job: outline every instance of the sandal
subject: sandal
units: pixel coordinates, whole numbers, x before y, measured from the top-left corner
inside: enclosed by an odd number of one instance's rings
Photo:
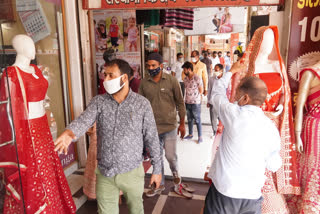
[[[175,185],[174,190],[176,194],[180,195],[189,199],[192,199],[193,195],[194,194],[190,193],[184,189],[182,185],[180,183],[179,185]]]
[[[195,189],[191,187],[187,184],[183,183],[181,183],[181,185],[183,188],[184,189],[189,192],[191,193],[195,192]]]

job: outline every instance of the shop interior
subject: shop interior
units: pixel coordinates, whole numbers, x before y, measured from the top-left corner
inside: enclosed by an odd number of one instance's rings
[[[231,51],[231,61],[237,60],[236,50],[240,48],[244,50],[255,29],[263,25],[276,25],[281,26],[280,19],[274,19],[284,12],[276,6],[267,6],[263,7],[239,7],[229,8],[236,13],[231,15],[231,19],[236,22],[235,27],[236,31],[231,30],[226,33],[214,32],[214,23],[211,23],[212,33],[201,33],[174,27],[167,26],[161,22],[164,10],[92,10],[92,15],[89,19],[90,25],[88,31],[95,45],[92,64],[94,69],[87,76],[83,73],[86,89],[92,91],[94,96],[99,92],[99,79],[103,78],[102,73],[104,61],[104,53],[111,50],[117,58],[126,59],[134,70],[134,76],[140,79],[146,76],[145,61],[146,57],[149,53],[156,52],[160,53],[164,59],[164,71],[170,74],[173,65],[176,61],[176,53],[183,53],[186,61],[190,60],[191,52],[197,49],[201,54],[201,50],[221,51],[225,55],[227,51]],[[27,20],[33,15],[23,11],[18,11],[10,21],[5,20],[1,22],[0,29],[1,33],[0,44],[0,67],[2,71],[14,62],[15,53],[10,41],[16,34],[26,34],[26,29],[31,28],[43,27],[44,29],[35,43],[36,47],[36,58],[34,62],[43,72],[49,82],[49,86],[46,98],[46,113],[49,119],[49,127],[54,140],[60,135],[72,119],[72,102],[70,98],[70,76],[67,71],[68,63],[66,59],[65,40],[61,3],[54,3],[43,0],[38,0],[37,17],[45,17],[44,26],[34,26],[33,19]],[[199,182],[204,182],[204,175],[212,160],[212,155],[215,151],[209,117],[209,112],[206,106],[206,97],[203,97],[201,113],[204,139],[204,143],[200,144],[193,140],[179,140],[177,148],[180,174],[184,179]],[[59,155],[67,176],[78,169],[76,145],[69,149],[68,155]],[[201,14],[201,10],[221,11],[217,6],[210,8],[194,8],[194,21],[207,22],[213,22],[215,12],[204,17],[195,14]],[[108,34],[111,23],[116,23],[119,27],[119,40],[115,42],[110,39]],[[171,173],[167,162],[164,158],[165,166],[165,173],[170,179]],[[200,26],[205,31],[208,26],[200,23]],[[152,168],[148,168],[147,173],[151,172]],[[241,15],[241,21],[236,20]],[[130,37],[136,40],[130,42]],[[87,137],[88,144],[91,139]],[[134,31],[134,35],[129,35]]]

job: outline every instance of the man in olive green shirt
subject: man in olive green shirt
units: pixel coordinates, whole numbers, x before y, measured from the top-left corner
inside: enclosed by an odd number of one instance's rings
[[[180,132],[180,137],[183,138],[185,134],[185,120],[184,120],[186,111],[180,85],[176,78],[163,72],[163,60],[161,55],[157,53],[153,53],[148,56],[147,63],[147,67],[149,75],[142,80],[139,89],[139,93],[150,101],[153,111],[158,131],[161,148],[161,155],[163,155],[163,148],[165,148],[165,156],[169,163],[174,179],[175,186],[181,183],[181,179],[178,173],[177,154],[176,152],[177,136]],[[162,161],[162,176],[161,186],[157,189],[152,188],[145,196],[151,197],[162,192],[164,189],[164,166]],[[176,117],[178,109],[180,124],[177,131],[177,121]]]

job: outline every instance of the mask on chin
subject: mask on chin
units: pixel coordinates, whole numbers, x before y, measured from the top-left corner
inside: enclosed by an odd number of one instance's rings
[[[121,90],[124,86],[125,84],[124,82],[121,86],[120,84],[121,82],[121,78],[123,75],[120,76],[120,77],[110,80],[105,81],[104,80],[103,85],[108,94],[112,94],[111,95],[116,93]]]
[[[155,69],[148,69],[148,71],[151,77],[153,77],[159,74],[161,70],[161,68],[159,67]]]

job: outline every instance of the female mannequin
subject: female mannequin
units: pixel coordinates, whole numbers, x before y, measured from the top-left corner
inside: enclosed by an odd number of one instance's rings
[[[320,142],[320,126],[319,128],[320,120],[320,60],[318,63],[302,70],[299,74],[299,79],[300,79],[298,96],[296,109],[295,122],[296,145],[297,149],[301,154],[299,158],[298,167],[298,175],[300,180],[302,191],[302,195],[297,197],[297,207],[298,213],[320,213],[320,194],[319,196],[320,188],[320,183],[318,178],[320,169],[320,154],[319,150]],[[303,115],[303,110],[306,105],[307,114]]]
[[[278,127],[281,138],[281,149],[280,154],[283,160],[283,165],[274,175],[266,169],[266,180],[264,188],[262,190],[264,200],[262,206],[262,213],[278,213],[276,214],[288,213],[288,208],[283,194],[300,194],[300,186],[297,178],[296,157],[294,146],[294,140],[291,99],[289,84],[288,79],[279,50],[278,43],[278,30],[276,26],[258,27],[245,53],[241,60],[248,68],[238,75],[234,77],[232,88],[231,100],[234,100],[234,92],[241,79],[246,76],[256,76],[265,81],[268,88],[268,95],[266,101],[261,107],[265,113],[275,124]]]
[[[4,213],[24,213],[23,209],[22,198],[24,202],[26,213],[75,213],[76,208],[58,156],[54,149],[54,145],[48,124],[43,103],[48,87],[48,82],[43,76],[41,70],[34,65],[30,65],[30,61],[35,58],[35,47],[31,38],[25,35],[18,35],[13,38],[12,43],[17,55],[14,65],[7,68],[1,79],[0,86],[0,100],[6,100],[10,93],[11,98],[12,116],[14,124],[17,150],[17,154],[13,145],[9,145],[1,147],[0,165],[4,168],[3,175],[7,193],[5,197],[4,208]],[[0,125],[0,136],[11,136],[11,131],[7,129],[4,125]],[[5,119],[7,116],[1,106],[0,113],[0,117]],[[0,143],[7,141],[6,137],[0,138]],[[19,173],[21,177],[21,186],[19,179]],[[20,166],[20,173],[17,171]]]

